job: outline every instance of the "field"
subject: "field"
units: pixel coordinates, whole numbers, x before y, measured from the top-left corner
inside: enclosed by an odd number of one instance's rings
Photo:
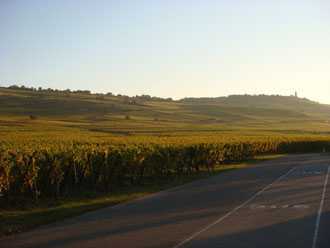
[[[18,219],[27,214],[23,211],[38,212],[38,209],[57,208],[78,197],[83,197],[82,203],[101,195],[105,199],[119,191],[124,190],[123,199],[130,199],[138,196],[131,193],[140,187],[144,188],[141,194],[154,191],[162,185],[173,185],[191,180],[192,175],[210,175],[214,172],[220,172],[234,164],[238,165],[261,156],[276,154],[322,152],[330,150],[330,107],[300,98],[277,96],[232,96],[227,98],[170,100],[144,96],[132,98],[125,96],[90,94],[83,92],[63,92],[0,88],[0,193],[1,215],[7,219],[15,214]],[[100,200],[100,204],[90,208],[86,207],[76,213],[112,204],[113,202]],[[17,228],[5,226],[1,231],[25,229],[18,223]],[[78,206],[72,203],[73,209]],[[70,216],[70,213],[59,216]]]
[[[233,96],[223,99],[187,99],[180,101],[173,101],[142,96],[133,98],[121,96],[45,91],[40,91],[0,88],[0,113],[1,139],[16,137],[22,138],[37,137],[68,137],[79,138],[84,136],[90,138],[122,136],[146,136],[169,137],[196,136],[274,136],[291,135],[295,136],[308,135],[330,135],[330,106],[320,104],[304,99],[280,96]]]

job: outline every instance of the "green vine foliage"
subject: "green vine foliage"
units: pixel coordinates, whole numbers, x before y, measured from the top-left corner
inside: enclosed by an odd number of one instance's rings
[[[230,142],[228,140],[214,139],[207,140],[198,138],[188,141],[182,138],[178,138],[164,141],[143,139],[138,142],[130,142],[102,140],[85,140],[81,141],[71,140],[60,141],[40,140],[0,142],[0,205],[5,206],[17,206],[27,200],[37,205],[40,198],[52,198],[56,201],[65,195],[72,195],[79,191],[93,191],[102,192],[110,190],[114,187],[137,185],[142,185],[147,181],[155,183],[161,177],[172,179],[188,173],[198,173],[203,170],[212,170],[217,165],[247,161],[258,155],[274,153],[320,152],[325,148],[328,152],[330,148],[330,140],[326,138],[278,138],[244,138]]]

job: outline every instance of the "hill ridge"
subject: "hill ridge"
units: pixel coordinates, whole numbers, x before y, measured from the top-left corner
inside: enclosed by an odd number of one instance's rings
[[[115,96],[111,94],[92,94],[86,91],[71,92],[65,91],[43,91],[15,88],[0,88],[0,124],[4,131],[9,130],[14,130],[14,126],[20,126],[23,133],[27,130],[36,130],[46,128],[50,130],[67,128],[72,129],[102,132],[106,134],[125,134],[147,133],[172,135],[173,132],[180,133],[187,130],[195,133],[199,130],[215,130],[219,132],[228,132],[224,130],[286,130],[316,132],[326,133],[330,131],[330,106],[311,101],[307,99],[284,96],[250,95],[232,95],[227,97],[209,98],[188,98],[175,101],[168,99],[159,99],[144,95],[139,97],[130,97],[119,95]]]

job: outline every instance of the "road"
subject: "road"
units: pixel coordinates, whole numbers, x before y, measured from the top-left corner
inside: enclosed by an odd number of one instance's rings
[[[328,176],[330,168],[330,155],[309,154],[290,156],[266,161],[262,163],[231,171],[147,196],[142,198],[47,225],[22,233],[0,239],[0,247],[108,247],[117,248],[142,247],[146,248],[157,247],[179,248],[208,247],[268,247],[330,248],[330,193]]]

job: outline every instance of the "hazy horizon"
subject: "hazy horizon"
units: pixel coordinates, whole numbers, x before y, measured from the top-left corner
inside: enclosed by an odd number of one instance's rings
[[[258,94],[290,96],[298,91],[298,96],[330,105],[330,3],[324,0],[282,1],[192,1],[185,0],[177,1],[109,1],[101,0],[91,1],[3,0],[0,5],[0,86],[21,85],[56,89],[89,90],[94,93],[111,93],[133,96],[142,94],[166,98],[181,99],[187,97],[218,97],[231,95]]]

